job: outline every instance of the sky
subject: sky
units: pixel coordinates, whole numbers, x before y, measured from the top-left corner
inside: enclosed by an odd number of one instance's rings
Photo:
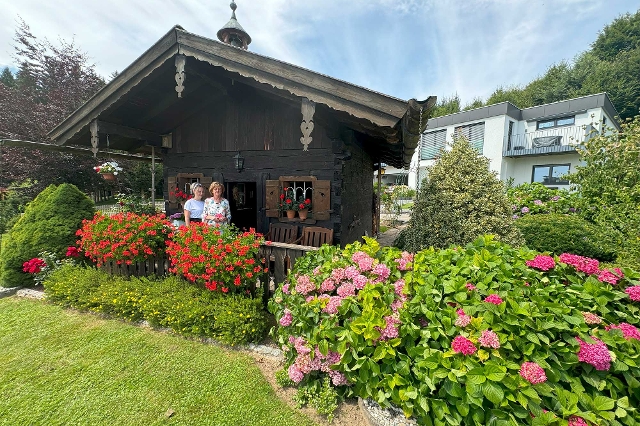
[[[499,86],[524,85],[544,73],[549,66],[563,60],[569,61],[588,48],[603,27],[624,13],[634,13],[640,9],[640,0],[271,0],[237,0],[237,19],[253,39],[249,50],[402,99],[415,98],[421,100],[429,96],[448,97],[457,93],[465,105],[477,97],[485,99]],[[230,19],[229,0],[0,0],[0,67],[13,66],[13,39],[18,19],[23,18],[37,38],[73,40],[91,59],[100,75],[106,78],[114,71],[122,71],[177,23],[191,33],[215,39],[217,31]]]

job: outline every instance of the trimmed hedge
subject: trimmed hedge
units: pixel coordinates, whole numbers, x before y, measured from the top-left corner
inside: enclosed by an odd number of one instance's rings
[[[267,329],[267,320],[261,297],[250,298],[239,295],[229,295],[210,291],[197,286],[177,277],[159,278],[131,278],[115,277],[94,268],[85,268],[73,266],[63,266],[51,275],[44,283],[45,291],[49,300],[62,306],[102,313],[131,321],[147,320],[153,326],[168,327],[180,334],[203,337],[210,337],[224,343],[232,345],[260,341]]]
[[[616,243],[619,238],[612,230],[603,230],[578,216],[574,215],[548,214],[549,215],[541,214],[537,215],[527,215],[515,221],[516,225],[525,239],[527,246],[533,250],[552,253],[558,255],[564,253],[571,253],[587,257],[595,258],[601,261],[612,261],[616,259]]]
[[[57,186],[51,185],[39,194],[26,208],[24,213],[9,232],[3,239],[3,249],[0,255],[0,275],[6,286],[28,286],[34,284],[33,278],[28,274],[22,271],[23,263],[38,256],[42,252],[46,251],[63,256],[69,246],[75,245],[76,239],[75,233],[80,227],[84,219],[90,219],[95,214],[95,208],[93,202],[73,185],[67,184]]]

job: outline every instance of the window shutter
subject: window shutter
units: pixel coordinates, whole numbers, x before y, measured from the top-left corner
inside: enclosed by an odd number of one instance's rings
[[[331,182],[327,180],[317,180],[314,184],[313,188],[312,215],[313,219],[320,220],[329,220],[330,218],[331,209],[330,198]]]
[[[446,130],[440,130],[423,134],[421,141],[421,147],[420,152],[422,160],[428,160],[437,158],[439,155],[441,150],[445,148],[446,142]]]
[[[168,197],[169,203],[173,204],[177,204],[177,200],[174,192],[177,186],[177,177],[175,176],[169,176],[168,179]]]
[[[209,191],[209,187],[213,181],[212,177],[202,177],[201,179],[200,177],[200,182],[203,186],[204,191],[203,196],[203,200],[212,196]]]
[[[265,205],[266,209],[266,217],[279,217],[279,213],[278,209],[280,190],[280,180],[266,180],[266,201]]]
[[[459,127],[455,129],[456,134],[459,134],[463,136],[470,142],[471,146],[477,150],[481,155],[483,151],[484,137],[484,131],[485,123],[483,122]]]

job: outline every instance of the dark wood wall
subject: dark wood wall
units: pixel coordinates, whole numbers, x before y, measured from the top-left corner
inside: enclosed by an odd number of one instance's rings
[[[302,118],[300,106],[273,98],[252,87],[236,84],[226,95],[217,97],[199,112],[173,130],[173,147],[163,156],[165,181],[179,173],[199,173],[227,182],[257,182],[258,231],[267,232],[269,221],[279,220],[265,217],[265,180],[277,179],[281,176],[314,176],[319,180],[331,180],[331,203],[334,209],[328,221],[318,221],[315,225],[334,229],[334,239],[341,242],[340,195],[342,184],[339,173],[342,166],[334,157],[334,150],[340,151],[343,143],[334,136],[340,132],[320,116],[316,117],[313,139],[308,151],[304,151],[299,139],[302,135],[300,125]],[[233,158],[238,151],[245,158],[244,171],[238,172],[235,168]],[[168,188],[165,188],[165,200],[168,196]],[[366,177],[371,182],[371,173]]]

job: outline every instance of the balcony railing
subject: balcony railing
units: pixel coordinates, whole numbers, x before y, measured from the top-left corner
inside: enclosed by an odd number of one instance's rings
[[[508,157],[568,152],[575,151],[577,146],[581,144],[597,133],[591,125],[585,126],[572,126],[548,129],[528,133],[520,134],[505,135],[503,145],[503,156]]]

